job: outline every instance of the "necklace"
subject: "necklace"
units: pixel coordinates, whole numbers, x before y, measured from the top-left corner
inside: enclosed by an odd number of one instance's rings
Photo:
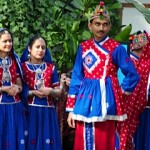
[[[0,65],[3,69],[2,82],[10,82],[11,78],[9,69],[11,62],[10,63],[10,58],[8,57],[6,57],[2,59],[0,63]]]
[[[39,89],[44,85],[43,72],[45,64],[46,63],[41,63],[43,64],[32,64],[32,68],[35,73],[35,85],[36,89]]]

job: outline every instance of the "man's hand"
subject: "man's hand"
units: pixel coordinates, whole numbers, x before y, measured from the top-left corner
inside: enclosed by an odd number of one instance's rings
[[[71,111],[68,115],[67,121],[69,126],[70,127],[75,128],[75,120],[72,119],[72,117],[73,113]]]

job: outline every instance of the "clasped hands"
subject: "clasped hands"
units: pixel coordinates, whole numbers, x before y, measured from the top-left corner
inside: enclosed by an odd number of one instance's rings
[[[40,98],[42,98],[46,97],[53,94],[51,93],[54,93],[54,89],[49,87],[45,87],[43,85],[40,89],[36,90],[30,90],[30,95],[33,96],[34,95]]]
[[[11,96],[15,96],[22,91],[22,87],[16,84],[14,84],[10,86],[2,86],[1,88],[1,92],[4,92]]]

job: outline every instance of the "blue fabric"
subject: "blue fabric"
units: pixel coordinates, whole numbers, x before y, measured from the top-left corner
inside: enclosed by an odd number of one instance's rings
[[[128,92],[132,92],[140,79],[140,78],[131,60],[126,52],[125,48],[121,45],[117,47],[112,54],[113,60],[114,63],[120,68],[122,73],[123,73],[125,77],[122,82],[121,84],[121,88],[122,87],[124,91]]]
[[[130,54],[132,56],[138,60],[139,60],[139,57],[136,55],[131,51]]]
[[[82,62],[82,48],[83,47],[79,46],[77,54],[76,59],[74,66],[72,75],[71,80],[71,84],[70,82],[71,86],[70,85],[69,90],[68,94],[77,95],[78,93],[78,89],[79,91],[80,84],[84,77],[83,67]]]
[[[22,78],[23,78],[23,74],[21,66],[21,61],[17,54],[14,52],[13,53],[14,58],[15,57],[19,70],[19,72]]]
[[[56,83],[60,80],[59,79],[56,67],[54,67],[54,70],[52,76],[52,84]]]
[[[27,116],[28,128],[29,132],[27,144],[27,150],[60,150],[62,149],[61,144],[60,134],[56,112],[54,107],[45,107],[48,105],[47,101],[47,97],[46,97],[42,99],[38,97],[35,96],[34,103],[35,104],[40,105],[38,106],[32,106],[27,104],[28,102],[28,95],[29,89],[28,85],[27,85],[24,80],[23,87],[22,96],[26,105],[27,111]],[[27,46],[24,51],[20,59],[21,59],[22,64],[23,63],[28,61],[28,56],[29,52],[28,50],[28,46]],[[50,52],[46,47],[46,51],[43,61],[47,63],[51,63],[52,65],[52,61],[51,57]],[[58,77],[56,68],[54,68],[51,81],[52,84],[58,82]],[[34,69],[28,64],[28,67],[32,70]],[[44,62],[44,66],[46,66],[45,64]],[[48,79],[47,82],[49,82]]]
[[[10,102],[14,102],[14,97],[12,96],[7,95],[6,93],[2,93],[2,102],[6,102],[8,104],[0,104],[0,150],[26,150],[27,136],[28,132],[27,129],[27,125],[24,107],[21,102],[10,104],[8,103]],[[21,64],[20,60],[18,56],[14,51],[13,46],[10,52],[11,57],[13,56],[15,59],[18,66],[17,69],[17,74],[19,70],[19,73],[22,80],[23,75],[22,73]],[[10,83],[5,83],[5,85],[10,85]],[[0,31],[5,29],[1,28],[0,27]]]
[[[94,127],[93,127],[92,123],[85,123],[85,133],[86,145],[86,149],[89,150],[93,150],[93,145],[94,141],[93,137],[94,139],[93,134],[94,134],[93,131]]]
[[[120,143],[120,139],[119,134],[116,129],[115,136],[115,150],[120,150],[119,147]]]
[[[23,106],[22,103],[18,103],[14,104],[1,104],[0,107],[0,127],[0,150],[24,150],[26,149],[27,139],[27,128],[26,119]]]
[[[126,76],[123,81],[121,85],[124,90],[124,91],[131,92],[133,91],[140,78],[131,60],[126,52],[125,48],[121,45],[117,47],[112,54],[113,60],[114,63],[121,69],[122,73]],[[84,76],[82,57],[82,48],[83,47],[79,46],[75,63],[73,70],[72,76],[71,85],[69,89],[69,94],[73,95],[77,95],[80,85],[81,81],[83,80]],[[133,84],[130,84],[131,83]]]
[[[29,58],[28,54],[29,56],[28,46],[28,44],[22,54],[20,60],[21,58],[21,62],[24,62],[28,60]],[[51,55],[49,50],[50,49],[46,48],[45,57],[44,55],[43,61],[46,62],[52,63]]]
[[[22,80],[23,84],[23,89],[21,93],[20,94],[22,101],[27,111],[28,111],[27,97],[29,89],[27,85],[24,81],[25,80]],[[18,64],[20,64],[24,62],[28,61],[29,57],[28,58],[29,53],[28,49],[28,45],[27,45],[20,58],[21,63]],[[49,50],[47,47],[46,50],[45,55],[43,61],[46,62],[52,63],[51,55]],[[23,72],[22,75],[23,77]]]
[[[145,108],[144,112],[141,114],[140,118],[140,122],[138,126],[137,130],[134,136],[135,150],[150,150],[150,108]]]
[[[75,63],[73,70],[71,81],[68,94],[77,96],[76,98],[75,105],[73,109],[73,112],[76,118],[81,118],[78,120],[86,120],[86,119],[90,121],[90,118],[98,118],[99,120],[103,117],[102,110],[102,106],[103,108],[102,103],[105,105],[102,101],[102,98],[104,98],[103,101],[106,101],[106,109],[107,109],[106,113],[106,118],[117,120],[118,118],[116,110],[116,102],[113,91],[117,89],[113,89],[112,82],[109,76],[107,77],[106,78],[104,83],[100,83],[102,82],[98,79],[90,78],[85,78],[83,65],[84,61],[83,55],[82,52],[82,46],[80,45],[78,49],[78,50]],[[111,55],[112,55],[113,62],[116,66],[116,68],[119,67],[124,74],[126,76],[121,85],[124,90],[130,92],[132,92],[134,89],[139,80],[139,76],[136,71],[124,47],[120,45],[113,51]],[[105,49],[98,43],[97,44],[98,46],[102,48],[102,50],[106,52],[107,53],[109,53],[109,51]],[[103,92],[102,94],[101,92],[106,90],[106,98],[102,97]],[[69,111],[71,110],[66,110]]]
[[[61,150],[60,134],[58,124],[58,120],[57,120],[55,108],[45,107],[37,107],[29,106],[28,121],[29,123],[30,121],[29,128],[29,133],[28,144],[28,150]]]
[[[82,82],[82,84],[79,91],[78,96],[76,100],[76,104],[74,108],[74,115],[79,114],[88,118],[95,117],[102,117],[102,108],[101,101],[102,97],[101,92],[97,92],[100,91],[101,91],[100,82],[100,81],[95,79],[91,79],[85,78]],[[114,94],[111,87],[112,87],[112,84],[110,78],[107,78],[106,81],[106,102],[108,106],[107,109],[107,115],[116,115],[116,102],[115,104]],[[95,108],[93,109],[91,111],[91,108]],[[92,97],[89,96],[92,95]]]

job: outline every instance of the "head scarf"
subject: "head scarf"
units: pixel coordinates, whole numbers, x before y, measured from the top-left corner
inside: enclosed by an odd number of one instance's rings
[[[23,73],[22,72],[20,59],[16,53],[14,51],[13,44],[12,47],[10,51],[10,53],[15,59],[18,66],[21,77],[23,77]],[[4,28],[0,28],[0,33],[3,32],[3,33],[7,33],[11,35],[12,41],[13,39],[12,34],[8,29]],[[7,32],[5,32],[5,31],[6,31]]]
[[[26,61],[28,61],[29,57],[29,53],[28,46],[29,46],[28,44],[23,52],[24,53],[20,56],[22,57],[20,58],[22,63]],[[46,50],[43,60],[45,62],[53,63],[52,62],[51,55],[49,50],[47,47]]]
[[[138,49],[142,48],[143,47],[148,44],[148,35],[146,31],[145,30],[142,30],[138,31],[135,33],[131,35],[130,34],[129,40],[130,44],[130,48],[131,50]]]

